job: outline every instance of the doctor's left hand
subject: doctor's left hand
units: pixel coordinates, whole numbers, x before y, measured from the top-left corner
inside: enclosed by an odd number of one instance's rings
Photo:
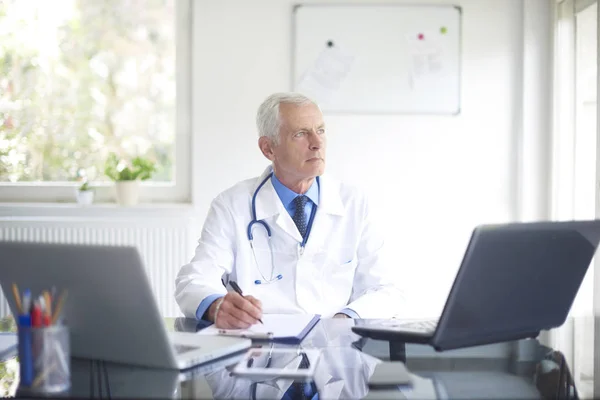
[[[262,305],[260,301],[252,296],[242,296],[234,292],[230,292],[221,299],[214,302],[209,308],[209,317],[215,324],[217,328],[230,329],[248,328],[250,326],[259,322],[258,320],[262,317]]]

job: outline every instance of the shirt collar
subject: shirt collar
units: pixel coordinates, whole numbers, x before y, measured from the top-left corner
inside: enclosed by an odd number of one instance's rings
[[[275,190],[286,209],[299,194],[293,191],[282,184],[273,173],[271,179],[272,184]],[[313,181],[313,183],[305,194],[316,206],[319,202],[319,180],[318,178]]]

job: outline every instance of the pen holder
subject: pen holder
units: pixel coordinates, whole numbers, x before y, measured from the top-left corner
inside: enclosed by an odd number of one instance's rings
[[[18,330],[18,350],[20,369],[20,381],[19,390],[41,394],[61,393],[69,390],[71,385],[70,360],[70,341],[68,328],[62,324],[44,327],[31,327],[21,326]]]

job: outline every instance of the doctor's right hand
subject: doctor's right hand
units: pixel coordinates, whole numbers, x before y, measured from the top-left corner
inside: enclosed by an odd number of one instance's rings
[[[213,302],[209,308],[208,318],[214,322],[217,328],[228,329],[243,329],[259,322],[258,320],[262,317],[262,305],[260,301],[252,296],[243,296],[234,292],[230,292],[223,297]]]

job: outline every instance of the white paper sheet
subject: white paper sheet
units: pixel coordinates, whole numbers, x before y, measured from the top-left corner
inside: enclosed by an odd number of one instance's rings
[[[443,55],[441,43],[433,39],[429,39],[431,35],[426,35],[423,40],[419,39],[417,34],[413,34],[406,37],[409,51],[409,78],[411,89],[417,89],[419,84],[433,76],[442,73],[444,68],[443,61]]]
[[[354,56],[347,54],[337,47],[328,47],[323,49],[312,65],[301,76],[299,80],[296,84],[296,90],[314,97],[320,101],[325,101],[338,90],[351,70],[354,62]]]
[[[251,337],[272,332],[272,339],[282,338],[299,337],[315,316],[314,314],[267,314],[262,317],[263,324],[258,323],[247,329],[242,329],[226,330],[227,334]],[[213,325],[198,331],[198,334],[205,335],[218,335],[220,330]]]

